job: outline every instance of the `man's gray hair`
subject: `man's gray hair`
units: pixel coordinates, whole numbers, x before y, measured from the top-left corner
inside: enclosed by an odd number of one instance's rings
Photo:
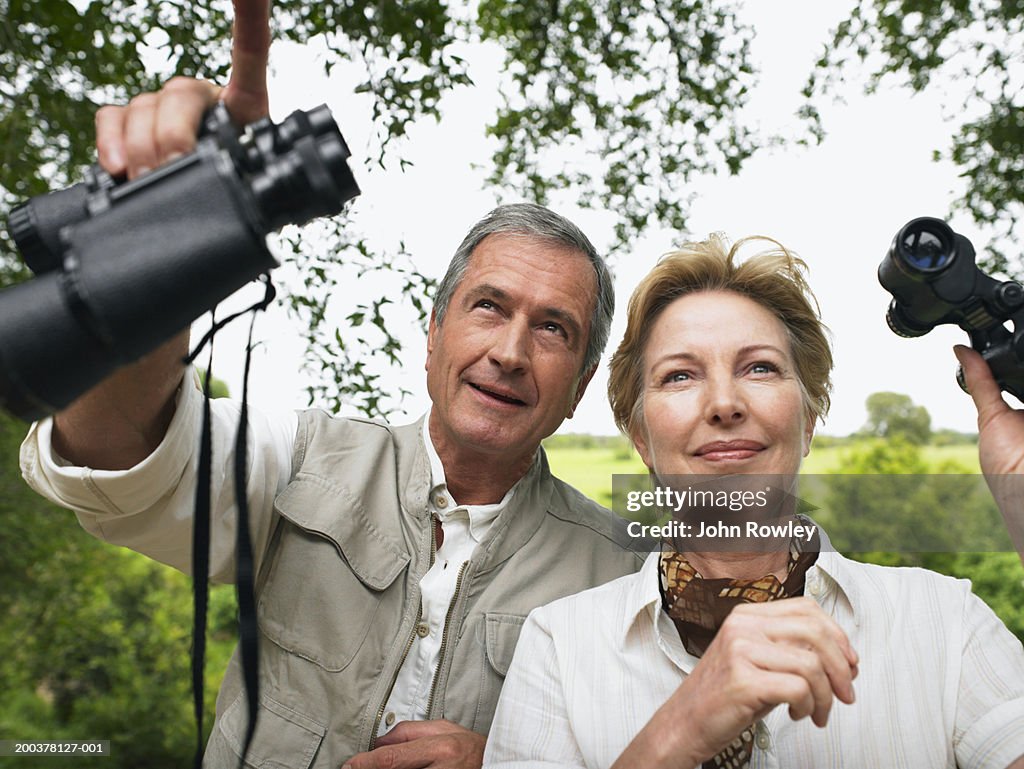
[[[474,225],[456,251],[438,288],[434,305],[437,325],[441,325],[455,291],[465,275],[473,251],[487,236],[502,233],[526,235],[569,248],[587,257],[594,269],[597,286],[597,296],[590,324],[590,330],[581,374],[598,364],[607,342],[614,309],[614,291],[612,277],[605,262],[583,232],[568,219],[542,206],[527,203],[500,205]]]

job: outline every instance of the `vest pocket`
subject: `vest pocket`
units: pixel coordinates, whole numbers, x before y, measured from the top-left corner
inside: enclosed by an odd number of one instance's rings
[[[319,536],[288,527],[289,531],[284,532],[269,575],[258,603],[259,624],[264,635],[283,650],[314,663],[330,672],[338,672],[346,668],[363,644],[380,605],[381,592],[369,587],[359,580],[331,542]]]
[[[370,521],[359,501],[340,488],[327,487],[318,480],[300,480],[292,483],[276,500],[276,509],[284,519],[258,603],[259,624],[264,635],[282,650],[312,662],[331,673],[341,671],[351,663],[364,642],[378,612],[383,595],[407,565],[409,557]]]
[[[524,616],[496,613],[487,613],[485,619],[486,653],[489,664],[503,679],[506,675],[509,669],[517,642],[525,620]]]
[[[471,730],[484,734],[489,731],[500,692],[526,617],[519,615],[491,612],[486,612],[483,617],[482,629],[477,624],[475,636],[478,645],[482,639],[482,648],[476,657],[479,673],[475,695],[476,707],[468,716]],[[449,704],[456,705],[460,698],[453,689],[469,683],[450,680],[446,701],[446,711],[452,710],[451,714],[446,712],[445,718],[456,714]],[[461,698],[472,703],[469,691],[461,691]]]
[[[292,710],[268,697],[261,697],[257,724],[244,766],[262,769],[310,769],[326,732],[326,726]],[[242,750],[247,724],[247,709],[243,693],[227,708],[211,736],[203,762],[204,769],[223,769],[237,766]]]

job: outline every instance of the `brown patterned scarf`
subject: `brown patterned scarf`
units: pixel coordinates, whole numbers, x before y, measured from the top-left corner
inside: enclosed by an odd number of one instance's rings
[[[810,543],[795,539],[791,540],[787,575],[784,583],[772,574],[758,579],[704,579],[681,554],[671,550],[663,551],[660,561],[660,583],[664,610],[673,621],[688,652],[698,658],[706,651],[728,614],[740,603],[763,602],[802,595],[806,572],[816,561],[821,543],[816,532]],[[726,749],[702,764],[703,769],[739,769],[748,766],[752,754],[754,728],[751,724]]]

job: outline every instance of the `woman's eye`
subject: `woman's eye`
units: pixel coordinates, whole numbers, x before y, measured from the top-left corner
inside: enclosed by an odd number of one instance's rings
[[[751,373],[761,374],[778,372],[778,367],[772,363],[768,362],[759,362],[752,365],[750,369]]]
[[[676,371],[668,374],[664,377],[663,382],[666,383],[682,382],[687,381],[691,378],[689,373],[684,371]]]

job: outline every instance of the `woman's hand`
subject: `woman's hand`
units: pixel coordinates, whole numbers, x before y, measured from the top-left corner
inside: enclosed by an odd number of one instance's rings
[[[858,657],[843,630],[810,598],[795,598],[760,604],[746,604],[733,609],[695,669],[641,731],[615,764],[615,769],[627,767],[671,767],[678,769],[696,767],[725,748],[747,728],[780,704],[787,703],[793,720],[809,716],[816,725],[825,726],[835,697],[846,704],[854,702],[853,680],[857,674]]]

